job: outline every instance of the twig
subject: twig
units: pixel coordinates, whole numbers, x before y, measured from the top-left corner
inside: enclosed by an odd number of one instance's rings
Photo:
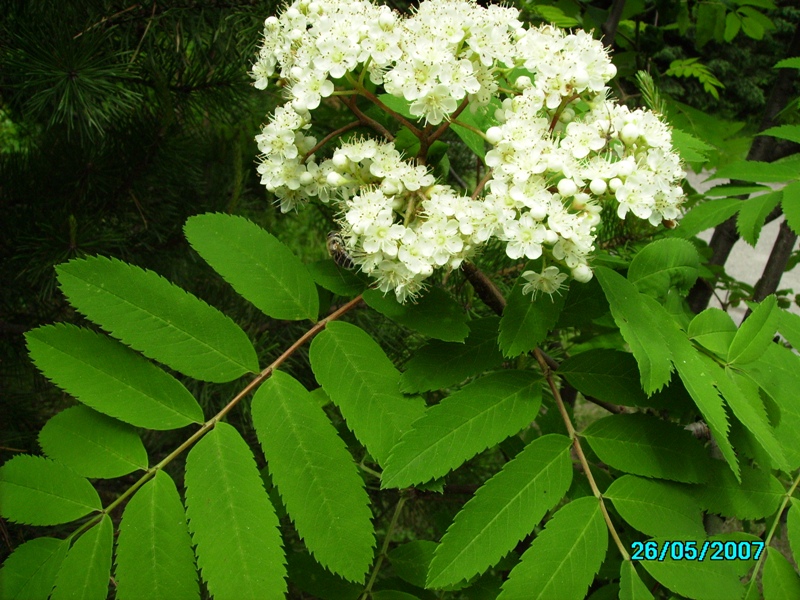
[[[472,194],[471,199],[475,200],[481,192],[486,184],[491,178],[492,174],[492,170],[488,169],[484,176],[478,184]]]
[[[536,347],[534,354],[544,374],[563,420],[574,448],[593,493],[599,502],[602,513],[608,529],[624,560],[630,561],[630,557],[625,546],[618,535],[605,505],[603,497],[595,481],[576,432],[569,417],[547,361],[540,350]]]
[[[368,90],[362,87],[360,90],[361,94],[375,104],[385,112],[389,114],[410,130],[416,137],[420,138],[422,131],[400,114],[386,106],[377,96]]]
[[[369,596],[373,585],[384,560],[387,554],[388,547],[395,528],[403,507],[407,499],[405,495],[401,495],[400,499],[397,504],[384,540],[381,550],[371,574],[370,578],[361,596],[361,600],[366,600]]]
[[[389,141],[394,141],[394,136],[385,127],[375,120],[363,113],[357,106],[355,95],[348,101],[343,101],[358,118],[362,124],[369,126],[382,135]]]
[[[363,124],[361,120],[356,120],[328,134],[304,155],[303,160],[304,163],[307,159],[328,142],[335,137],[343,134]]]
[[[465,97],[460,106],[450,115],[447,120],[428,137],[429,144],[431,144],[444,134],[451,124],[464,110],[468,105],[468,97]]]
[[[359,295],[325,318],[321,320],[312,327],[267,367],[263,370],[219,412],[206,422],[191,436],[156,465],[150,468],[128,489],[93,518],[87,521],[67,537],[71,538],[99,523],[103,516],[108,515],[173,460],[200,439],[220,421],[246,396],[272,375],[274,371],[303,345],[326,327],[328,323],[337,319],[358,305],[362,300],[363,296]]]

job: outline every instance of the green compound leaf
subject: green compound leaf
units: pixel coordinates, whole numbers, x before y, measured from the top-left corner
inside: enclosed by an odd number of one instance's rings
[[[67,409],[50,419],[39,434],[39,444],[49,457],[69,467],[81,475],[92,478],[114,478],[139,470],[147,469],[148,459],[146,450],[134,428],[83,406],[76,406]]]
[[[623,561],[621,568],[621,572],[619,596],[619,600],[652,600],[654,597],[642,581],[636,570],[635,565],[630,561]]]
[[[680,221],[678,227],[671,232],[674,237],[689,238],[694,236],[703,231],[716,226],[725,221],[738,212],[742,206],[742,201],[734,198],[722,198],[706,201],[693,207]]]
[[[173,429],[203,421],[203,412],[196,400],[181,383],[158,367],[117,341],[103,335],[71,325],[61,324],[41,327],[25,334],[30,356],[39,369],[54,383],[91,408],[135,426],[159,430]]]
[[[688,327],[687,334],[690,339],[721,357],[727,356],[730,345],[738,329],[729,314],[717,308],[709,308],[694,316]]]
[[[781,320],[781,312],[776,307],[777,301],[774,294],[764,299],[746,320],[742,324],[731,343],[728,354],[728,363],[742,365],[759,359],[772,341]]]
[[[108,595],[112,562],[113,542],[113,525],[109,515],[104,515],[99,523],[81,535],[68,552],[57,575],[54,590],[50,600],[74,599],[87,600],[105,600]]]
[[[762,581],[764,598],[771,600],[795,600],[800,597],[800,579],[796,571],[778,549],[770,547],[765,550],[769,553],[764,567]]]
[[[312,342],[309,353],[312,369],[318,382],[339,408],[349,427],[380,465],[384,465],[392,448],[400,438],[425,411],[424,401],[418,397],[405,397],[399,390],[400,374],[377,343],[365,332],[356,326],[341,322],[332,322]]]
[[[94,488],[87,480],[68,468],[54,461],[42,457],[26,455],[19,455],[6,462],[0,469],[0,514],[11,521],[33,525],[47,526],[70,522],[102,508],[101,500]]]
[[[631,348],[639,366],[642,388],[649,395],[664,386],[670,379],[672,368],[671,355],[662,335],[659,323],[654,320],[651,312],[635,286],[620,275],[608,268],[596,267],[595,272],[610,304],[612,315],[622,335]]]
[[[488,375],[468,385],[428,409],[392,450],[382,476],[381,488],[405,487],[426,482],[446,474],[480,452],[500,442],[519,431],[536,418],[541,402],[541,387],[539,377],[530,372],[518,371],[504,371]]]
[[[706,485],[692,490],[699,503],[708,511],[726,517],[751,520],[765,518],[775,513],[785,492],[779,480],[769,473],[743,465],[741,471],[741,483],[738,482],[731,471],[719,465],[712,469],[712,474]]]
[[[788,224],[794,233],[800,232],[800,182],[796,181],[788,184],[782,191],[782,210]]]
[[[209,213],[189,218],[184,227],[185,236],[198,254],[240,294],[266,315],[276,319],[289,320],[309,319],[315,321],[319,312],[319,302],[316,287],[307,269],[292,251],[271,234],[245,218],[229,214]]]
[[[649,536],[679,539],[684,538],[705,537],[705,532],[702,520],[702,509],[692,494],[680,487],[666,482],[646,479],[630,475],[624,475],[612,483],[602,496],[611,500],[622,518],[637,530]]]
[[[767,216],[781,202],[783,191],[776,191],[752,197],[743,201],[737,219],[737,230],[742,238],[754,248],[758,240]]]
[[[498,600],[533,600],[537,599],[582,600],[605,558],[608,542],[608,534],[598,500],[592,496],[574,500],[559,510],[534,540],[528,550],[524,553],[520,562],[511,572],[508,579],[504,584]]]
[[[262,600],[283,599],[287,591],[285,563],[277,516],[266,492],[252,453],[247,444],[233,427],[225,423],[218,423],[190,452],[186,461],[186,511],[200,569],[209,591],[216,600]]]
[[[778,324],[778,329],[781,335],[783,335],[792,347],[796,349],[800,349],[800,316],[789,312],[785,310],[779,310],[780,317]]]
[[[632,354],[610,349],[593,349],[568,358],[560,364],[558,374],[563,375],[571,385],[585,395],[616,404],[627,406],[649,406],[647,396],[642,392],[639,381],[639,372],[636,361]]]
[[[21,545],[6,559],[0,572],[0,598],[7,600],[47,600],[55,583],[56,577],[69,548],[67,541],[46,537],[40,537],[29,541]]]
[[[330,259],[311,263],[305,266],[317,285],[338,295],[346,297],[353,297],[364,290],[367,285],[363,279],[353,271],[346,270],[338,266]]]
[[[399,304],[393,294],[385,295],[377,290],[366,290],[363,295],[364,301],[372,308],[394,321],[429,337],[445,341],[456,342],[462,342],[469,333],[466,314],[462,307],[444,290],[434,287],[427,292],[415,303]]]
[[[94,257],[87,259],[75,259],[56,268],[61,289],[76,308],[119,340],[149,357],[193,378],[218,383],[230,381],[248,372],[258,372],[258,362],[255,350],[244,332],[229,318],[214,308],[153,272],[105,257]]]
[[[592,449],[604,463],[622,471],[647,477],[654,477],[688,483],[706,482],[710,474],[711,462],[702,445],[691,433],[677,426],[641,413],[614,415],[595,421],[580,434],[587,439]]]
[[[189,535],[183,505],[173,480],[163,471],[158,471],[154,477],[140,488],[126,506],[119,529],[115,574],[117,583],[116,596],[119,600],[138,600],[144,598],[168,598],[172,600],[193,600],[201,598],[191,539]]]
[[[710,550],[704,560],[673,560],[668,553],[663,561],[642,561],[642,565],[651,576],[668,589],[681,595],[696,600],[719,600],[723,598],[733,600],[741,599],[745,591],[735,564],[722,561],[710,561]],[[659,550],[667,540],[665,538],[654,540]],[[703,538],[699,540],[684,540],[688,541],[696,541],[696,548],[703,549]]]
[[[536,526],[550,509],[557,504],[568,490],[572,480],[572,466],[569,453],[572,443],[568,437],[552,434],[534,440],[512,460],[504,465],[501,471],[484,484],[458,514],[437,548],[431,564],[426,587],[437,588],[456,583],[484,571],[496,563]]]
[[[554,327],[558,320],[566,299],[566,290],[553,295],[539,294],[534,300],[530,295],[522,294],[522,288],[528,283],[521,275],[514,286],[508,298],[508,303],[503,312],[500,324],[499,346],[506,357],[514,357],[532,350],[546,338],[548,332]]]
[[[254,426],[268,463],[269,471],[285,505],[307,547],[319,563],[349,580],[362,583],[373,558],[375,540],[368,497],[351,455],[322,409],[299,382],[283,372],[275,371],[270,379],[264,382],[254,396],[251,409]]]
[[[661,299],[665,298],[670,288],[674,287],[680,290],[688,291],[694,283],[698,277],[700,260],[695,247],[691,242],[685,240],[673,238],[667,238],[650,243],[633,258],[628,271],[628,280],[635,285],[640,292]]]
[[[497,346],[497,338],[500,319],[495,316],[469,322],[470,332],[464,343],[456,343],[433,340],[416,352],[406,365],[406,370],[402,375],[400,381],[401,391],[408,393],[415,393],[442,389],[459,383],[470,377],[500,366],[504,359]]]

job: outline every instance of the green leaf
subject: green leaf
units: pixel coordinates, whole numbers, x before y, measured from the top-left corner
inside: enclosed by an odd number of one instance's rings
[[[755,361],[762,356],[764,351],[770,345],[778,327],[781,318],[780,311],[776,309],[777,300],[774,294],[764,299],[746,320],[741,325],[730,345],[727,358],[728,363],[741,365]]]
[[[735,38],[739,31],[741,26],[741,20],[736,12],[729,12],[726,17],[726,23],[724,36],[724,40],[729,43]]]
[[[508,302],[501,317],[499,343],[501,349],[506,357],[514,357],[532,350],[544,340],[549,332],[556,324],[566,299],[566,294],[539,294],[536,299],[522,293],[522,289],[527,282],[521,275],[514,286],[508,298]]]
[[[384,470],[381,483],[381,488],[396,487],[401,488],[425,482],[444,475],[478,453],[500,442],[519,431],[536,418],[541,404],[541,378],[529,371],[502,371],[482,377],[429,408],[413,425],[392,450]]]
[[[692,340],[707,349],[722,357],[727,356],[730,345],[735,336],[738,329],[729,314],[719,308],[708,308],[694,317],[688,327],[687,336]]]
[[[770,136],[779,139],[787,140],[796,143],[800,143],[800,125],[781,125],[783,126],[772,127],[757,133],[758,136]]]
[[[485,158],[485,138],[469,128],[453,123],[450,127],[474,154],[483,159]],[[488,127],[487,119],[478,112],[482,109],[478,108],[474,113],[468,108],[461,113],[456,120],[476,128],[484,132]]]
[[[714,150],[713,146],[707,144],[698,138],[678,128],[672,128],[672,145],[684,161],[689,163],[704,162],[708,160],[710,155]]]
[[[650,243],[633,258],[628,271],[627,279],[636,286],[640,293],[647,294],[660,299],[664,299],[670,288],[675,287],[682,291],[688,292],[698,277],[699,259],[695,246],[688,241],[674,238],[667,238]]]
[[[387,555],[397,576],[403,580],[419,588],[424,588],[429,566],[433,559],[435,550],[438,545],[434,542],[425,540],[415,540],[399,546],[390,551]]]
[[[625,340],[629,345],[639,366],[642,388],[649,395],[664,386],[670,379],[672,368],[670,352],[661,333],[661,329],[653,319],[651,312],[643,302],[643,298],[634,285],[616,272],[604,267],[596,267],[595,273],[608,299],[613,317]]]
[[[286,590],[284,558],[278,520],[265,490],[252,453],[247,444],[233,427],[225,423],[218,423],[213,430],[206,434],[189,453],[186,460],[186,511],[200,569],[209,591],[218,600],[264,600],[284,598]]]
[[[379,100],[386,106],[393,111],[414,122],[421,118],[411,114],[409,107],[410,107],[410,102],[401,97],[396,97],[387,93],[378,95]]]
[[[184,227],[185,236],[198,254],[240,294],[266,315],[276,319],[291,320],[309,319],[315,322],[319,311],[318,294],[314,283],[306,268],[297,256],[274,236],[245,218],[229,214],[209,213],[189,218]]]
[[[775,207],[780,203],[783,192],[780,191],[755,196],[743,201],[737,219],[737,230],[742,238],[749,244],[754,247],[759,239],[760,233],[764,225],[766,218]]]
[[[775,513],[784,494],[784,489],[780,482],[771,474],[742,464],[741,469],[741,483],[739,483],[729,469],[719,466],[712,469],[711,476],[706,485],[692,490],[698,500],[706,510],[725,517],[752,520],[765,518]]]
[[[795,600],[800,597],[800,580],[796,571],[778,549],[771,547],[766,548],[768,554],[764,567],[762,581],[764,598],[770,600]]]
[[[728,437],[729,429],[728,417],[721,398],[715,385],[715,381],[710,375],[701,354],[688,339],[686,335],[669,315],[661,304],[648,297],[643,297],[652,319],[658,324],[671,353],[673,362],[684,385],[706,421],[720,451],[734,473],[738,476],[738,460]]]
[[[445,388],[463,381],[467,378],[500,366],[504,359],[497,346],[498,327],[501,320],[497,317],[489,317],[469,322],[470,332],[464,343],[443,342],[438,340],[433,340],[414,353],[400,379],[401,391],[408,393],[415,393]]]
[[[723,598],[731,600],[742,598],[744,590],[734,564],[722,561],[711,561],[709,557],[710,552],[703,561],[695,560],[673,560],[668,553],[664,561],[642,561],[642,565],[651,576],[668,589],[688,598],[699,600],[719,600]],[[674,541],[663,538],[654,540],[660,550],[667,541]],[[703,540],[684,540],[697,542],[697,548],[701,549],[703,545]]]
[[[770,191],[771,187],[764,185],[740,185],[729,183],[715,186],[705,192],[705,196],[710,197],[725,197],[735,201],[736,199],[732,196],[747,195],[762,191]]]
[[[605,558],[608,542],[608,534],[598,500],[592,496],[574,500],[560,509],[537,536],[518,564],[511,572],[508,579],[504,584],[498,600],[532,600],[537,599],[582,600]]]
[[[319,598],[323,600],[358,600],[362,594],[363,586],[345,580],[329,572],[317,563],[307,551],[295,551],[287,554],[287,570],[290,581],[302,591],[314,598]]]
[[[787,517],[787,528],[789,541],[793,556],[796,563],[800,557],[800,501],[793,498],[791,501]]]
[[[579,26],[580,22],[576,19],[565,15],[562,10],[555,6],[536,4],[531,7],[534,11],[540,15],[545,22],[550,23],[562,28],[569,28]]]
[[[637,530],[649,536],[676,539],[699,537],[705,537],[705,532],[702,520],[701,508],[691,494],[679,486],[666,482],[645,479],[630,475],[624,475],[612,483],[610,487],[603,493],[604,497],[611,499],[620,516]]]
[[[116,420],[82,406],[76,406],[65,410],[50,419],[40,432],[39,439],[40,446],[49,457],[69,467],[81,475],[92,478],[114,478],[139,470],[147,469],[148,463],[147,453],[135,429]]]
[[[57,574],[70,546],[66,541],[47,537],[39,537],[26,542],[20,546],[6,559],[0,572],[0,598],[7,600],[47,600],[53,588]]]
[[[714,174],[714,179],[721,178],[740,180],[751,182],[761,183],[784,182],[798,178],[797,168],[790,164],[749,161],[744,160],[735,162],[720,168]]]
[[[558,374],[563,375],[571,385],[586,396],[590,396],[610,403],[627,406],[648,406],[647,396],[642,392],[639,382],[639,372],[636,361],[632,354],[616,350],[599,348],[580,353],[563,361],[559,367]]]
[[[691,433],[677,426],[641,413],[608,416],[594,422],[582,432],[581,436],[587,439],[592,449],[602,461],[616,469],[626,472],[647,477],[654,477],[688,483],[704,482],[709,477],[710,461],[701,443],[693,437]]]
[[[149,357],[193,378],[217,383],[231,381],[248,372],[258,372],[258,362],[255,350],[244,332],[227,316],[153,272],[113,259],[95,257],[87,259],[76,259],[56,267],[61,288],[73,306],[118,339]]]
[[[69,550],[56,577],[55,587],[50,600],[74,599],[87,600],[105,600],[108,595],[112,562],[113,542],[113,525],[109,515],[103,515],[101,521],[79,537]]]
[[[367,305],[394,321],[429,337],[446,341],[461,342],[467,337],[469,330],[467,323],[467,316],[464,310],[449,294],[440,288],[432,288],[415,303],[400,304],[393,294],[385,295],[377,290],[368,290],[364,292],[363,297]]]
[[[790,183],[782,189],[782,210],[786,220],[792,231],[797,234],[800,230],[800,182],[795,181]]]
[[[355,272],[344,269],[339,266],[331,260],[323,260],[308,264],[306,266],[311,276],[319,286],[336,294],[345,297],[353,297],[361,292],[366,288],[366,284]]]
[[[572,480],[572,466],[569,453],[572,444],[570,439],[564,436],[549,434],[535,440],[481,487],[459,513],[436,549],[435,557],[431,563],[426,587],[440,588],[470,578],[495,564],[524,538],[561,499],[569,488]]]
[[[789,472],[791,468],[776,437],[759,394],[758,386],[749,379],[729,368],[725,368],[724,374],[719,372],[719,367],[710,357],[703,357],[708,366],[710,372],[716,372],[715,384],[738,419],[753,435],[758,444],[764,449],[777,467]]]
[[[189,424],[203,422],[203,412],[196,400],[180,382],[135,352],[109,337],[71,325],[61,324],[36,328],[25,335],[31,358],[40,370],[57,385],[91,408],[135,426],[160,430],[179,428]]]
[[[254,426],[268,463],[269,471],[285,506],[306,546],[321,565],[349,580],[362,583],[373,558],[375,540],[368,497],[352,457],[324,412],[301,384],[289,375],[276,370],[269,379],[263,383],[254,396],[251,409]]]
[[[774,68],[791,68],[800,69],[800,57],[790,58],[784,59],[775,64]]]
[[[630,561],[623,561],[621,569],[619,600],[652,600],[653,596],[643,582],[637,572],[634,564]]]
[[[0,514],[11,521],[33,525],[53,525],[70,522],[102,508],[101,500],[94,488],[87,480],[68,468],[54,461],[38,456],[18,455],[5,463],[0,469]]]
[[[117,583],[116,597],[120,600],[137,600],[143,598],[168,598],[172,600],[191,600],[201,598],[191,539],[189,535],[183,505],[174,481],[161,469],[155,477],[142,486],[126,505],[119,528],[115,575]]]
[[[797,402],[796,390],[800,389],[800,358],[791,351],[771,343],[766,349],[762,358],[745,366],[746,374],[763,388],[780,409],[780,421],[775,428],[775,434],[793,471],[800,467],[800,438],[797,434],[800,429],[800,407]]]
[[[697,5],[696,14],[696,30],[695,39],[698,49],[703,47],[707,43],[712,40],[716,40],[721,42],[724,34],[725,8],[721,3],[704,2]]]
[[[400,374],[377,343],[365,332],[356,326],[341,322],[332,322],[313,340],[309,352],[311,366],[317,380],[331,399],[339,408],[349,427],[380,465],[384,465],[391,449],[405,432],[409,430],[412,423],[426,411],[424,401],[418,397],[407,398],[399,392]]]
[[[673,230],[672,235],[684,238],[692,237],[701,232],[716,226],[725,221],[738,212],[742,205],[742,201],[734,198],[721,198],[703,202],[696,205],[683,216],[677,228]]]

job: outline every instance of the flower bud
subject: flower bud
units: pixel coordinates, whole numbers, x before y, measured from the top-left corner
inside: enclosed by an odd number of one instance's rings
[[[346,183],[346,179],[340,174],[334,171],[332,171],[327,175],[326,180],[328,184],[334,187],[340,186]]]
[[[558,182],[557,188],[562,197],[568,197],[574,195],[577,191],[577,185],[570,179],[565,178]]]
[[[581,283],[586,283],[593,278],[593,273],[591,269],[585,264],[580,264],[571,271],[573,278],[577,281]]]
[[[623,184],[622,180],[618,178],[615,177],[609,181],[608,186],[612,193],[616,193],[616,192]]]
[[[603,195],[607,191],[608,185],[603,179],[596,178],[591,181],[589,186],[592,193],[598,196]]]
[[[347,167],[350,161],[344,153],[338,152],[333,155],[331,160],[334,165],[337,169],[343,169]]]
[[[493,126],[488,129],[486,133],[487,140],[493,145],[495,145],[500,142],[503,138],[503,133],[501,128],[497,126]]]
[[[622,141],[629,145],[635,142],[640,136],[640,131],[638,126],[632,123],[627,123],[622,129],[620,133],[620,137]]]

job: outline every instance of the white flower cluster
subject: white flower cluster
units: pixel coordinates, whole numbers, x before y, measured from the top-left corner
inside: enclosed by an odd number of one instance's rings
[[[569,35],[553,27],[524,28],[516,9],[498,6],[481,7],[473,0],[425,0],[409,18],[366,0],[297,0],[276,17],[266,19],[263,45],[252,71],[256,87],[263,90],[272,76],[280,79],[287,99],[256,139],[263,158],[258,168],[263,184],[280,198],[284,213],[313,198],[338,204],[343,238],[355,264],[375,278],[383,291],[393,290],[401,301],[416,295],[435,268],[456,268],[492,236],[505,242],[509,258],[546,259],[541,273],[526,272],[526,292],[557,292],[564,279],[559,264],[581,282],[592,278],[589,262],[602,207],[614,202],[620,219],[629,212],[654,224],[677,217],[682,199],[680,161],[672,149],[670,131],[652,112],[632,111],[608,99],[606,83],[616,73],[601,43],[582,31]],[[306,134],[311,125],[311,113],[327,96],[342,95],[363,125],[387,133],[354,108],[358,95],[381,105],[364,79],[407,102],[408,113],[425,122],[417,131],[423,137],[447,122],[454,113],[488,105],[495,118],[484,137],[492,146],[484,162],[492,171],[485,196],[465,197],[437,182],[426,167],[406,159],[389,143],[357,138],[340,144],[328,159],[318,159],[317,139]]]

